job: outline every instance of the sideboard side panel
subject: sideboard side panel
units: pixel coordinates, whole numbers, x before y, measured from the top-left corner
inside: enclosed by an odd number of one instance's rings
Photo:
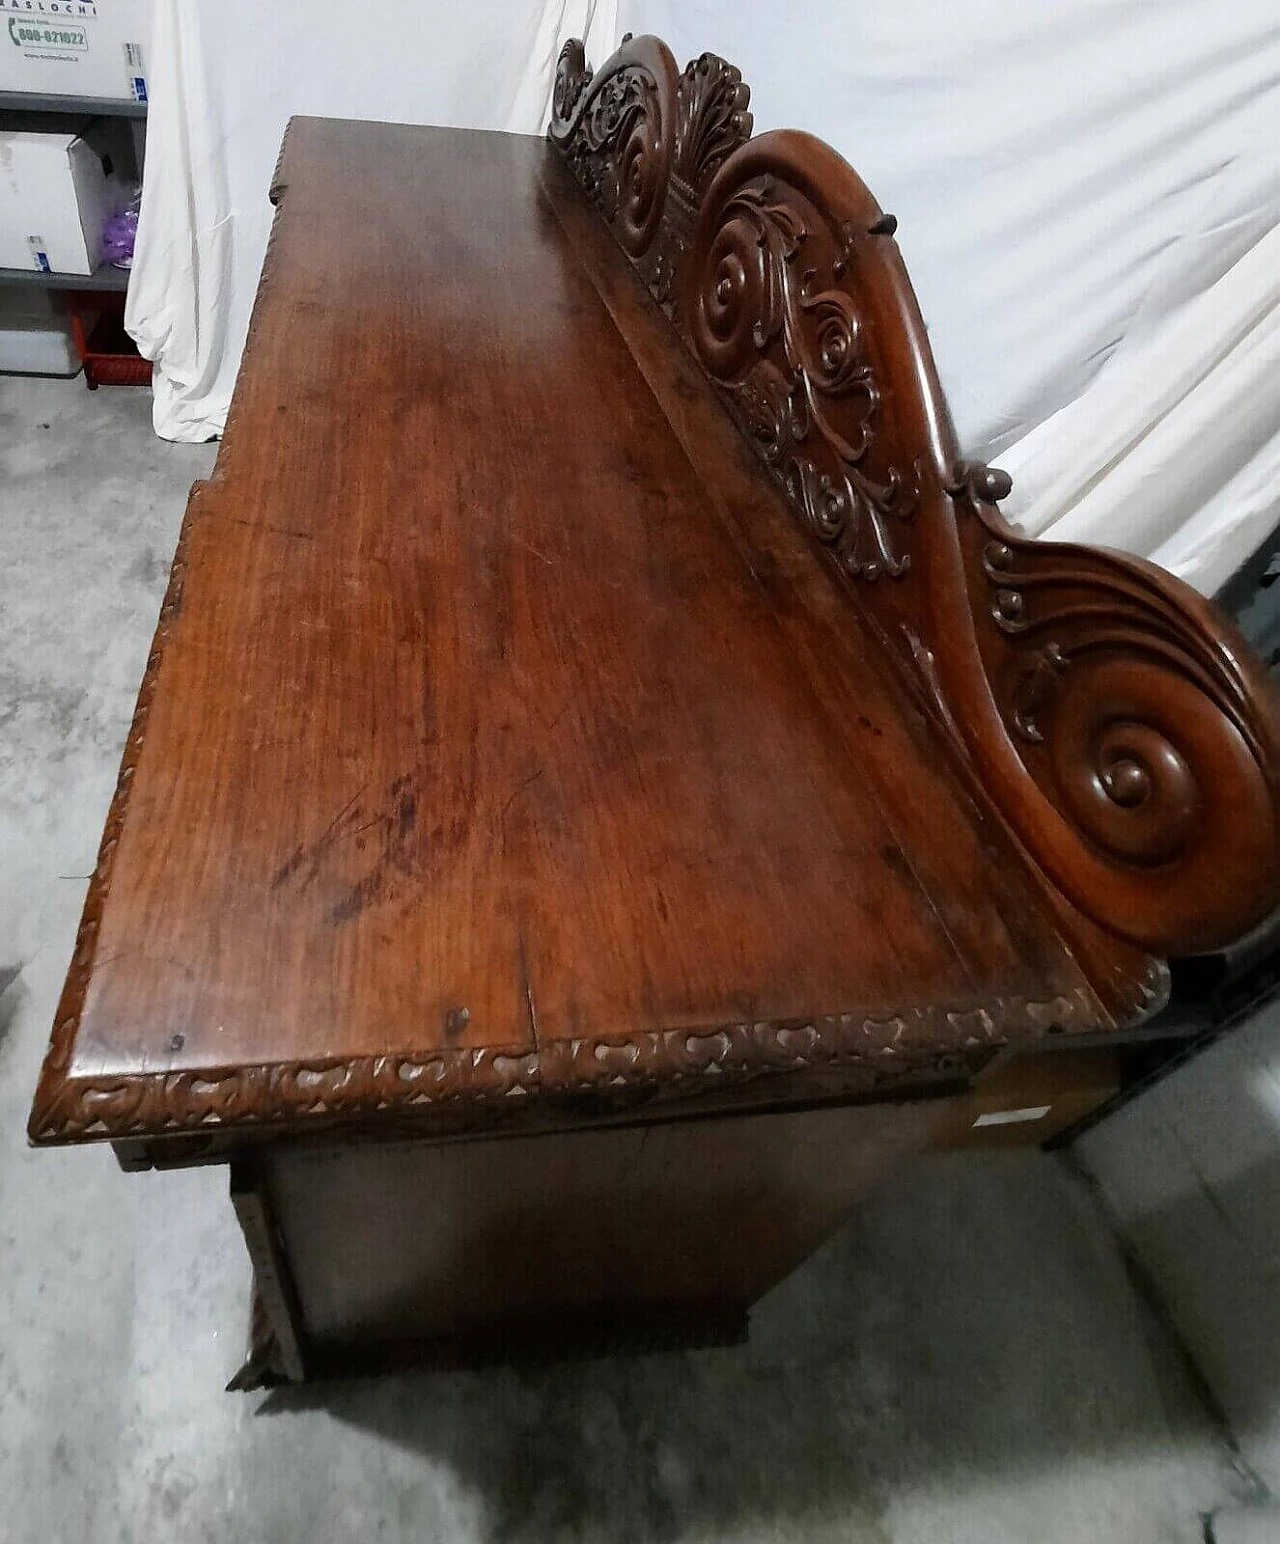
[[[573,1322],[618,1324],[663,1315],[717,1318],[743,1311],[833,1233],[861,1192],[905,1155],[924,1147],[939,1115],[934,1103],[809,1111],[444,1145],[419,1143],[272,1152],[264,1161],[264,1180],[298,1294],[307,1343],[319,1350],[376,1342],[483,1338],[514,1326],[557,1343],[572,1336]]]

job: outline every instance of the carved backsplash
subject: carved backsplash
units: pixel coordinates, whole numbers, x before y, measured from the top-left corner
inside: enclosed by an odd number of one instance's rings
[[[887,216],[846,161],[813,136],[784,130],[753,139],[748,90],[735,68],[707,53],[680,72],[664,43],[630,38],[594,76],[575,40],[560,55],[549,135],[801,520],[854,585],[853,594],[1029,851],[1075,905],[1113,931],[1159,953],[1188,953],[1233,939],[1280,901],[1280,719],[1271,687],[1226,619],[1169,574],[1119,554],[1025,540],[997,512],[1010,479],[961,457],[914,295]]]
[[[749,92],[736,68],[706,53],[679,74],[660,43],[642,38],[624,47],[598,78],[587,72],[580,44],[570,42],[560,58],[551,137],[564,148],[576,176],[667,313],[676,322],[758,453],[810,527],[853,575],[871,580],[905,575],[912,561],[906,528],[919,502],[914,467],[894,458],[893,437],[880,423],[881,388],[854,290],[845,283],[860,241],[892,233],[893,225],[878,214],[870,222],[836,218],[791,178],[753,171],[747,177],[716,181],[721,168],[750,140]]]

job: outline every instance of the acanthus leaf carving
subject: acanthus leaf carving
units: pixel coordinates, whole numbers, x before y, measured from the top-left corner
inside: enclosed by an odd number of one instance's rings
[[[851,574],[872,580],[885,575],[900,579],[910,567],[910,553],[901,545],[901,524],[913,517],[919,497],[913,481],[884,458],[876,423],[882,396],[865,342],[863,320],[850,286],[853,253],[848,221],[836,221],[778,178],[754,176],[716,202],[714,222],[704,214],[686,282],[685,322],[694,351],[805,522]]]
[[[571,120],[583,93],[592,80],[593,72],[587,65],[584,47],[580,40],[570,38],[561,49],[554,80],[552,102],[552,123],[567,123]]]

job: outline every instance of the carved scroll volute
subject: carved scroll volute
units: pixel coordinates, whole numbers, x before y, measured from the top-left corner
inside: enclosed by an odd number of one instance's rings
[[[678,71],[670,51],[656,37],[629,38],[594,76],[587,67],[581,42],[570,39],[561,52],[556,74],[549,137],[564,152],[583,187],[613,229],[618,241],[634,260],[649,251],[662,222],[670,180],[678,117]]]
[[[1200,596],[1156,566],[1110,551],[1027,540],[1001,520],[992,497],[1006,490],[983,469],[964,469],[955,486],[956,514],[981,677],[955,648],[940,673],[944,690],[989,786],[1041,865],[1080,906],[1114,930],[1162,954],[1183,954],[1219,946],[1246,932],[1280,902],[1280,711],[1273,689],[1231,624]],[[994,715],[1005,733],[998,741],[980,727]]]
[[[1229,624],[1206,602],[1162,571],[1116,554],[1027,541],[1002,522],[994,501],[1008,486],[1001,474],[963,466],[915,297],[887,221],[860,180],[833,150],[805,134],[762,135],[727,161],[705,196],[683,275],[682,319],[694,352],[816,536],[850,575],[879,581],[856,591],[890,644],[922,677],[1001,810],[1037,862],[1080,909],[1114,932],[1162,955],[1200,951],[1237,938],[1280,901],[1280,733],[1273,693]]]

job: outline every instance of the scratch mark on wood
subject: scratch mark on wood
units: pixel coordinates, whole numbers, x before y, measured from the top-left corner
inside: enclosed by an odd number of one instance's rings
[[[508,812],[512,804],[518,795],[543,776],[544,769],[540,768],[528,776],[512,790],[504,804],[501,812],[500,823],[504,824]]]
[[[262,531],[287,538],[315,541],[314,533],[286,527],[250,520],[244,517],[229,515],[225,517],[229,522],[257,531]]]
[[[555,559],[551,558],[527,541],[512,535],[513,542],[527,550],[549,566],[555,566]]]
[[[530,1032],[534,1049],[538,1049],[540,1045],[537,1015],[523,930],[517,932],[517,943],[522,985],[528,1012]]]
[[[314,877],[320,859],[336,838],[340,824],[360,799],[368,785],[365,784],[344,804],[318,839],[312,843],[301,845],[287,861],[277,871],[272,880],[272,888],[278,888],[288,881],[299,869],[310,861],[312,871],[310,877]]]

